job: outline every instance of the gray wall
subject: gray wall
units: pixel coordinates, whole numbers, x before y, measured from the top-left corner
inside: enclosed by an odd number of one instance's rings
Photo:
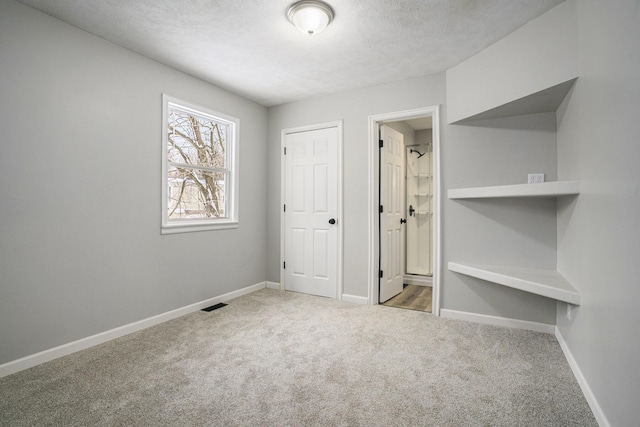
[[[364,297],[368,296],[367,271],[368,253],[368,116],[373,115],[445,103],[445,90],[444,73],[434,75],[377,86],[273,107],[269,109],[269,152],[268,156],[269,168],[268,239],[269,244],[267,273],[269,281],[280,282],[280,142],[282,129],[337,120],[344,120],[343,158],[344,194],[344,274],[344,293]]]
[[[113,45],[10,0],[0,1],[0,198],[0,359],[2,363],[265,280],[279,282],[280,206],[280,129],[340,119],[344,120],[345,294],[367,296],[367,119],[369,115],[445,103],[445,76],[440,74],[274,107],[267,110],[257,105]],[[557,313],[558,328],[611,425],[633,425],[637,420],[636,398],[640,375],[637,362],[640,346],[637,336],[640,267],[636,259],[640,251],[640,179],[636,173],[640,157],[638,107],[640,103],[640,7],[632,0],[609,3],[587,0],[577,3],[580,59],[579,80],[557,115],[557,174],[555,118],[547,114],[489,121],[462,126],[441,126],[444,267],[449,260],[553,267],[557,240],[557,268],[581,292],[583,303],[567,320],[565,303],[553,306],[545,299],[443,271],[443,308],[447,308],[552,323]],[[240,117],[240,229],[160,236],[161,92]],[[554,201],[450,201],[445,196],[448,188],[524,182],[527,172],[545,172],[548,179],[581,179],[583,191],[578,198],[559,199],[557,223]],[[448,122],[442,109],[441,125]]]
[[[572,321],[566,318],[566,304],[558,304],[558,328],[612,427],[638,425],[638,398],[640,379],[640,342],[638,328],[640,324],[640,262],[640,139],[640,4],[636,1],[605,2],[590,0],[581,0],[578,4],[580,59],[580,76],[572,92],[558,113],[558,170],[560,179],[581,179],[581,194],[576,199],[559,202],[558,233],[558,269],[579,291],[582,297],[582,305],[573,310]]]
[[[447,87],[447,108],[449,123],[478,115],[496,107],[505,115],[527,111],[519,107],[528,106],[529,115],[478,121],[448,126],[447,155],[443,169],[445,186],[452,188],[527,183],[527,173],[543,172],[548,182],[557,179],[557,150],[556,119],[553,113],[529,114],[553,109],[535,97],[528,100],[522,98],[577,77],[577,25],[575,0],[569,0],[552,9],[481,52],[446,71]],[[522,199],[447,200],[444,222],[445,261],[552,269],[557,267],[556,203],[554,199]],[[552,300],[461,275],[445,271],[442,304],[445,309],[479,313],[551,324],[555,324],[556,303]]]
[[[0,363],[12,360],[266,280],[266,234],[264,207],[266,203],[266,155],[267,113],[265,108],[154,62],[13,1],[0,2],[0,235]],[[239,229],[161,236],[161,96],[162,92],[240,118],[240,224]]]
[[[556,268],[556,202],[552,199],[502,199],[448,200],[445,193],[443,198],[446,210],[444,220],[445,268],[448,261],[552,269]],[[445,189],[526,183],[528,173],[543,172],[547,181],[556,181],[556,121],[553,113],[481,121],[470,125],[448,125],[443,166]],[[451,272],[444,268],[443,273],[442,308],[533,321],[555,325],[555,302],[549,299]]]
[[[481,123],[471,126],[446,125],[444,73],[269,108],[269,136],[268,281],[280,282],[280,133],[282,129],[335,120],[344,120],[344,294],[368,297],[367,273],[368,217],[367,191],[368,185],[368,116],[419,107],[441,104],[441,150],[443,178],[443,232],[443,266],[449,261],[502,263],[526,266],[555,268],[556,222],[554,201],[513,201],[494,203],[449,201],[445,190],[459,186],[488,185],[526,182],[526,172],[546,172],[548,181],[556,177],[556,161],[555,115],[551,114],[528,116]],[[555,303],[548,299],[454,274],[443,268],[443,308],[507,317],[553,324],[555,320]]]
[[[567,0],[470,58],[447,70],[447,94],[449,123],[470,117],[493,108],[504,105],[571,79],[577,77],[577,26],[575,12],[575,0]]]

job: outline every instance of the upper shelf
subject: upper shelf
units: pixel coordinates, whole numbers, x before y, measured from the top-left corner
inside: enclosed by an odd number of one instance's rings
[[[447,119],[450,124],[505,117],[556,111],[578,75],[580,60],[578,48],[577,2],[565,2],[532,20],[507,36],[464,61],[446,70]]]
[[[521,98],[470,116],[453,122],[452,124],[460,124],[482,120],[492,119],[531,114],[536,114],[557,111],[560,105],[573,86],[578,77],[569,79],[569,80],[553,86],[528,95]]]
[[[550,298],[575,305],[580,305],[580,295],[576,289],[560,274],[554,270],[535,269],[512,267],[479,265],[475,265],[450,262],[448,264],[449,270],[488,281]]]
[[[525,197],[555,197],[573,195],[578,195],[580,192],[580,181],[557,181],[535,184],[522,184],[482,187],[452,189],[448,190],[448,199],[454,199],[483,198]]]

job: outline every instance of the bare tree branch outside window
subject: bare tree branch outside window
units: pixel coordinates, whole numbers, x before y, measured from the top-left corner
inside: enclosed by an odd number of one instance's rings
[[[185,111],[176,106],[170,105],[168,113],[167,163],[168,189],[168,219],[214,219],[227,217],[226,194],[230,173],[226,152],[230,125],[207,115]]]

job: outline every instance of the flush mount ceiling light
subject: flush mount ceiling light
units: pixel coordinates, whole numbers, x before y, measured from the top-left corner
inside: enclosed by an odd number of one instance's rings
[[[305,0],[296,2],[290,6],[287,12],[287,16],[290,22],[296,26],[300,31],[306,34],[311,35],[317,34],[324,30],[334,17],[334,13],[331,7],[327,4],[321,1],[315,0]]]

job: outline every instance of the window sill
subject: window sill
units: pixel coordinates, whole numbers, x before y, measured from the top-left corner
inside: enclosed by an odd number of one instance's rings
[[[161,228],[161,235],[169,234],[186,233],[193,232],[230,229],[234,229],[238,228],[238,221],[232,220],[221,220],[214,223],[197,223],[191,222],[164,224]]]

